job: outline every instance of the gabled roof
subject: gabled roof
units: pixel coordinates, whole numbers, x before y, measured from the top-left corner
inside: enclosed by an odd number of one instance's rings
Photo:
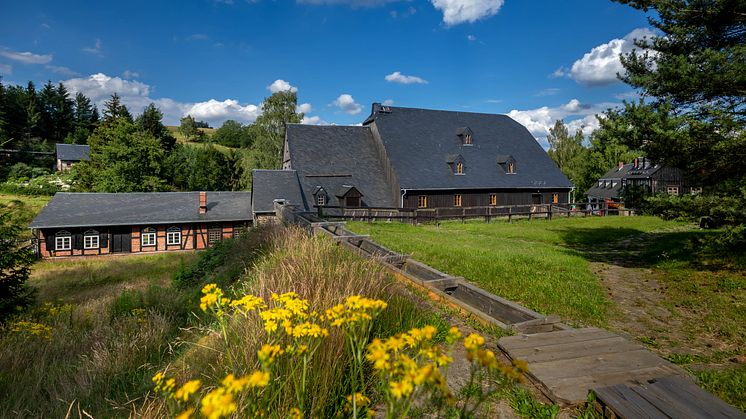
[[[496,161],[498,164],[502,164],[506,163],[510,161],[514,161],[515,160],[512,155],[506,154],[498,154],[496,157]]]
[[[431,110],[399,107],[389,107],[389,112],[380,112],[380,106],[373,106],[374,112],[365,122],[375,125],[385,146],[386,152],[402,189],[444,189],[521,188],[572,188],[570,182],[525,127],[507,116],[501,115]],[[456,176],[442,157],[449,154],[461,154],[470,167],[469,174]],[[518,165],[517,173],[508,175],[497,168],[496,156],[510,154]],[[456,132],[463,127],[468,127],[473,133],[473,145],[465,146]]]
[[[250,192],[206,192],[207,200],[207,212],[199,215],[199,192],[108,193],[65,193],[61,192],[56,194],[31,223],[30,228],[93,227],[100,226],[169,224],[199,222],[244,221],[252,220]]]
[[[90,147],[86,145],[67,144],[57,143],[55,145],[57,158],[64,161],[74,161],[89,160]]]
[[[346,185],[353,186],[364,196],[362,204],[391,207],[398,205],[396,197],[387,183],[385,166],[379,157],[370,128],[365,126],[319,126],[295,124],[288,124],[286,133],[290,159],[290,167],[296,171],[307,202],[313,204],[313,193],[317,187],[323,187],[328,194],[334,194]],[[328,205],[338,205],[335,201]]]
[[[346,196],[351,193],[354,193],[353,197],[354,196],[363,196],[361,192],[356,188],[354,186],[348,185],[342,185],[342,187],[336,192],[336,196],[341,198]]]
[[[605,187],[594,186],[589,189],[585,194],[589,197],[596,198],[612,198],[616,199],[621,197],[621,182],[618,182],[615,186]]]
[[[284,199],[290,204],[306,207],[297,174],[296,170],[262,170],[256,169],[252,171],[252,195],[253,211],[256,213],[274,213],[274,200],[279,199]]]

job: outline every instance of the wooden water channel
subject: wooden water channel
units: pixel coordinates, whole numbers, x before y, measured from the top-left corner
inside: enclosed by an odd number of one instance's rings
[[[564,324],[555,316],[545,316],[516,303],[487,292],[459,277],[452,276],[379,245],[366,236],[358,235],[348,230],[343,222],[327,222],[312,213],[303,213],[293,208],[278,203],[275,208],[278,218],[287,223],[301,225],[316,234],[324,234],[341,245],[364,257],[378,260],[396,279],[424,290],[429,297],[452,307],[484,323],[515,331],[517,335],[500,338],[497,345],[510,359],[522,359],[528,363],[528,378],[552,401],[564,406],[584,404],[590,391],[596,395],[595,408],[608,418],[746,418],[744,414],[696,386],[684,371],[629,339],[599,328],[586,328],[576,329]]]

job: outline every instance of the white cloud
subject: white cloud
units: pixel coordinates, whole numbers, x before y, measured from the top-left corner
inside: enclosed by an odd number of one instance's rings
[[[355,102],[354,98],[349,94],[341,94],[332,104],[337,107],[343,112],[352,115],[358,114],[362,111],[362,107],[359,103]]]
[[[164,114],[164,123],[174,125],[178,124],[180,118],[188,114],[199,120],[204,120],[216,125],[227,119],[234,119],[241,122],[248,123],[253,122],[261,112],[260,106],[252,104],[242,104],[233,99],[220,100],[212,99],[200,102],[179,102],[169,98],[151,98],[152,87],[146,84],[138,81],[125,80],[119,77],[112,77],[102,73],[98,73],[84,78],[73,78],[63,82],[73,95],[79,92],[87,96],[101,109],[113,93],[117,93],[121,97],[121,101],[135,114],[141,112],[144,107],[153,102]]]
[[[625,70],[620,61],[620,55],[626,54],[635,49],[634,39],[651,38],[657,35],[649,28],[639,28],[634,30],[621,39],[614,39],[604,44],[595,47],[581,58],[575,61],[569,70],[562,66],[552,74],[556,77],[565,76],[575,80],[580,83],[591,86],[598,85],[607,85],[618,81],[617,74],[624,74]]]
[[[69,68],[64,66],[46,65],[45,68],[54,73],[59,74],[63,76],[70,77],[74,77],[80,75],[79,73]]]
[[[86,47],[81,50],[83,51],[94,55],[101,56],[102,56],[102,45],[101,40],[97,38],[95,41],[94,47]]]
[[[511,110],[507,115],[518,122],[525,126],[531,133],[543,146],[547,146],[546,138],[549,133],[549,129],[553,126],[556,120],[564,120],[572,136],[578,130],[582,129],[584,135],[588,135],[600,127],[596,115],[602,115],[607,109],[619,105],[615,103],[582,104],[578,99],[573,99],[568,102],[556,107],[549,107],[545,106],[540,108],[527,110]]]
[[[387,99],[382,102],[382,104],[385,106],[391,106],[395,103],[393,99]]]
[[[304,103],[299,105],[296,107],[296,112],[299,113],[309,114],[312,110],[312,105],[308,103]]]
[[[0,75],[11,75],[12,73],[12,66],[8,64],[1,64],[0,62]]]
[[[427,84],[428,81],[416,76],[412,76],[404,75],[401,72],[397,71],[385,76],[385,80],[389,82],[404,84]]]
[[[505,0],[430,0],[434,7],[443,13],[443,22],[448,26],[456,25],[467,22],[471,23],[483,18],[489,17],[497,14]]]
[[[538,92],[535,96],[541,97],[546,96],[550,96],[558,94],[561,90],[562,89],[556,88],[547,88]]]
[[[467,34],[467,39],[472,42],[477,40],[477,37],[475,35],[469,34],[468,36]]]
[[[122,74],[122,77],[126,79],[132,79],[137,78],[141,75],[138,72],[129,70],[125,70]]]
[[[21,52],[13,51],[9,49],[5,48],[0,48],[0,56],[4,57],[8,59],[20,62],[24,64],[47,64],[51,62],[53,58],[53,54],[36,54],[29,52]]]
[[[301,122],[301,124],[312,125],[330,125],[328,122],[322,119],[318,116],[304,116],[304,117]]]
[[[281,79],[277,79],[271,84],[266,88],[272,93],[276,93],[282,91],[297,92],[298,89],[290,84],[290,83],[285,81]]]

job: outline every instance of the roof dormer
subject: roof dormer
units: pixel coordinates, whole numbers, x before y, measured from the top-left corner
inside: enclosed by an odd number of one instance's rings
[[[497,165],[507,174],[517,174],[517,167],[515,158],[512,155],[502,154],[497,156]]]
[[[363,196],[361,192],[354,186],[350,185],[342,185],[342,187],[337,191],[336,195],[340,202],[341,206],[350,207],[361,207],[361,199]]]
[[[464,175],[466,167],[465,163],[465,159],[459,154],[452,155],[446,155],[446,161],[449,165],[453,174],[456,175]]]
[[[473,134],[472,130],[468,127],[464,126],[466,127],[461,127],[457,130],[457,134],[461,141],[461,144],[465,146],[472,146],[474,141]]]
[[[323,187],[319,186],[316,186],[311,194],[314,196],[314,201],[316,206],[323,206],[327,205],[328,201],[328,195],[326,191]]]

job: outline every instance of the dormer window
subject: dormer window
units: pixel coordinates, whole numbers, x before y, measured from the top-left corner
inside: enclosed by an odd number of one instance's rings
[[[497,156],[497,163],[503,171],[507,174],[515,174],[517,169],[516,165],[516,161],[511,154],[509,155],[502,154]]]
[[[456,162],[456,166],[455,173],[458,174],[462,174],[464,173],[464,169],[463,164],[462,162],[458,162],[457,164]]]
[[[326,196],[322,194],[318,194],[316,198],[316,202],[318,206],[322,206],[326,205]]]
[[[463,175],[465,172],[465,161],[463,157],[459,154],[455,154],[446,156],[446,161],[450,167],[451,170],[454,175]]]
[[[328,201],[327,194],[326,190],[322,187],[321,186],[317,186],[313,191],[314,201],[317,207],[318,206],[323,206],[327,205]]]
[[[460,137],[462,145],[466,146],[470,146],[473,145],[473,133],[470,128],[466,127],[462,127],[457,130],[457,135]]]

